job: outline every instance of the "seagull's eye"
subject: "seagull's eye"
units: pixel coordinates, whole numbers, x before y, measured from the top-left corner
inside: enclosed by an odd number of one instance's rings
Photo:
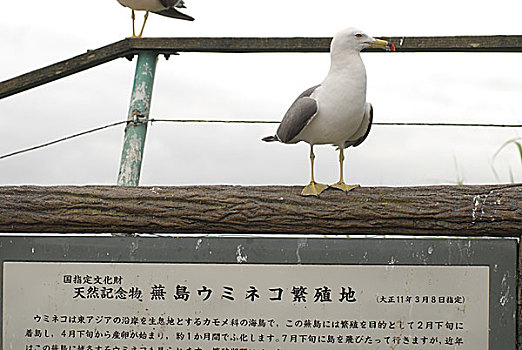
[[[360,33],[355,34],[355,37],[358,38],[358,39],[363,37],[364,36]]]

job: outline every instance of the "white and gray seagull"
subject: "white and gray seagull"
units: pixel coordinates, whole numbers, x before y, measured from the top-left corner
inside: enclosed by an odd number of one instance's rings
[[[314,162],[315,156],[313,150],[314,145],[330,144],[339,148],[340,177],[339,181],[330,186],[347,192],[359,185],[347,185],[344,181],[343,171],[344,149],[351,146],[355,147],[361,144],[369,134],[373,118],[373,109],[371,104],[366,101],[366,89],[367,85],[366,70],[360,55],[360,51],[366,48],[379,48],[394,51],[396,47],[384,40],[376,39],[355,28],[347,28],[336,34],[331,43],[331,64],[329,72],[321,84],[311,87],[298,96],[284,116],[277,130],[276,135],[263,138],[266,142],[278,141],[283,143],[292,144],[302,141],[307,142],[310,146],[311,182],[303,189],[301,194],[306,196],[310,195],[317,196],[329,186],[314,181]]]
[[[141,37],[142,35],[150,12],[172,18],[193,21],[194,18],[178,11],[177,8],[186,8],[183,0],[116,0],[122,5],[132,9],[133,34],[132,37]],[[142,28],[139,34],[136,36],[135,27],[135,10],[140,11],[146,11]]]

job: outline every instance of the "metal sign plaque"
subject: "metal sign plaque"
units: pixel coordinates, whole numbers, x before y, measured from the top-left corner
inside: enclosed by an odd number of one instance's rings
[[[489,308],[489,266],[317,265],[293,265],[98,263],[4,262],[3,321],[3,349],[108,349],[112,350],[131,349],[177,350],[182,349],[220,350],[224,349],[273,350],[316,349],[321,346],[330,349],[445,349],[488,350]]]
[[[516,348],[517,262],[518,243],[516,239],[402,239],[364,238],[178,237],[140,237],[0,236],[0,293],[1,337],[2,350],[274,350],[314,349],[399,350],[432,349],[512,350]]]

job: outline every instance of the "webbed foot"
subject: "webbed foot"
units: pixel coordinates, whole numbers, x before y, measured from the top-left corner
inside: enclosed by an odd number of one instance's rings
[[[328,188],[328,185],[317,183],[314,181],[312,181],[302,190],[301,195],[304,196],[316,196],[318,197],[324,190]]]
[[[344,181],[340,181],[330,186],[332,188],[344,191],[344,192],[348,192],[356,188],[360,187],[361,186],[357,184],[353,185],[347,185]]]

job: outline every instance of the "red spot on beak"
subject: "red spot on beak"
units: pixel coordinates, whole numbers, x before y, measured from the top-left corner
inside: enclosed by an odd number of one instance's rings
[[[387,46],[387,51],[393,51],[395,52],[396,50],[395,45],[391,43]]]

